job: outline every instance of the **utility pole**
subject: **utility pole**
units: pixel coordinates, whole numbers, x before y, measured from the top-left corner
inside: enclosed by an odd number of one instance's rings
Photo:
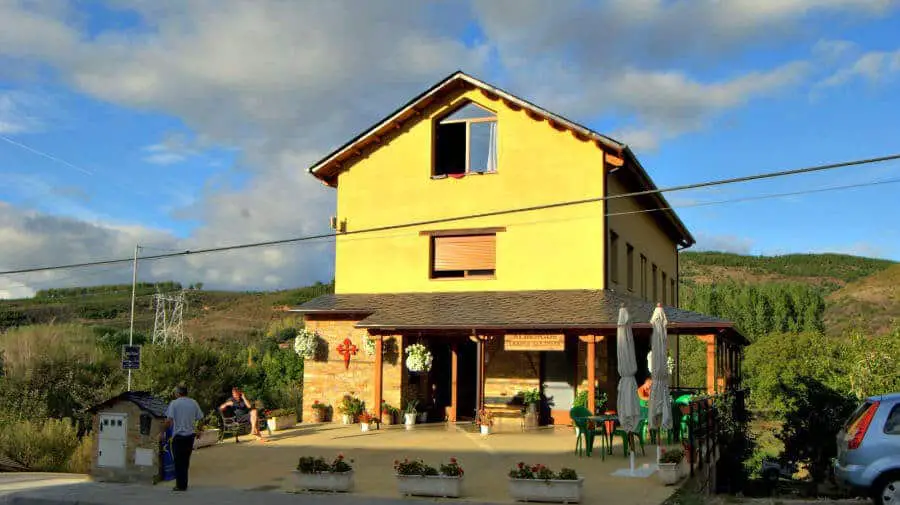
[[[134,317],[136,292],[137,268],[138,263],[137,263],[139,247],[137,243],[134,250],[133,265],[132,294],[131,299],[130,329],[129,330],[129,346],[133,346]],[[127,384],[127,391],[131,391],[132,377],[132,371],[129,367],[128,371]]]

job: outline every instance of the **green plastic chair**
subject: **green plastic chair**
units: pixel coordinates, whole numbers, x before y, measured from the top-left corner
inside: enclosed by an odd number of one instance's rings
[[[647,411],[646,402],[641,401],[643,404],[640,409],[640,419],[636,425],[634,435],[638,439],[641,450],[641,454],[645,456],[644,444],[645,446],[645,439],[644,435],[647,427]],[[628,441],[628,433],[618,427],[614,432],[613,436],[620,436],[623,444],[623,455],[627,457],[629,448]]]
[[[595,435],[601,434],[601,455],[604,460],[606,443],[605,429],[602,428],[598,431],[596,427],[592,430],[588,428],[588,418],[591,414],[585,407],[573,407],[570,411],[570,416],[578,431],[578,435],[576,441],[575,453],[579,456],[586,453],[589,458],[592,454],[593,446]]]

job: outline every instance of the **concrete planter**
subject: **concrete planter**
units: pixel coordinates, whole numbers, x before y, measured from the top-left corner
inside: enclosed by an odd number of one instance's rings
[[[360,423],[360,427],[362,432],[366,432],[377,429],[377,423],[373,422],[369,422],[371,423]]]
[[[207,429],[198,434],[198,435],[195,439],[194,445],[194,449],[197,449],[214,445],[218,442],[220,430],[218,429]]]
[[[298,491],[318,491],[341,492],[349,492],[353,487],[354,482],[353,477],[353,471],[338,473],[333,473],[329,472],[323,473],[305,474],[296,470],[294,471],[295,489]]]
[[[461,489],[462,477],[436,476],[407,476],[397,475],[398,490],[401,495],[408,496],[413,496],[447,497],[458,498],[461,494]]]
[[[491,426],[487,425],[480,425],[480,431],[481,435],[489,435],[491,432]]]
[[[343,426],[344,425],[348,425],[353,424],[353,416],[348,414],[342,414],[342,418],[341,416]]]
[[[580,477],[576,480],[509,479],[509,496],[516,501],[550,502],[557,503],[580,503],[584,478]]]
[[[658,472],[659,480],[665,485],[674,485],[679,481],[681,476],[680,465],[679,463],[658,463]]]
[[[269,418],[266,420],[268,427],[271,431],[278,431],[283,430],[294,427],[297,422],[297,418],[296,414],[286,416],[278,416]]]

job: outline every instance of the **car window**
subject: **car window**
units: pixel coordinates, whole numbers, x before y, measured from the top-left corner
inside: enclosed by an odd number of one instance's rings
[[[897,403],[892,409],[885,423],[884,429],[884,433],[894,435],[900,435],[900,403]]]

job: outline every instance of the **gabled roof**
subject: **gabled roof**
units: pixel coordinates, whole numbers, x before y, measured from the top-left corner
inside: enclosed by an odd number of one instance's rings
[[[88,409],[89,412],[94,413],[101,409],[122,401],[129,401],[133,403],[142,410],[158,418],[164,418],[168,403],[164,400],[153,395],[152,393],[144,391],[127,391],[122,393]]]
[[[612,290],[534,290],[520,291],[435,292],[386,294],[329,294],[311,300],[291,311],[309,314],[344,317],[360,317],[356,327],[377,330],[586,330],[612,330],[617,327],[619,307],[625,306],[628,310],[635,329],[650,329],[649,321],[656,305],[630,295]],[[700,334],[721,332],[737,342],[746,344],[746,339],[736,331],[731,321],[673,307],[667,305],[664,309],[668,322],[668,333]]]
[[[329,186],[336,186],[338,174],[346,168],[346,164],[360,154],[363,149],[381,142],[381,137],[400,127],[403,123],[420,117],[423,109],[448,92],[460,89],[477,89],[490,98],[499,99],[511,108],[525,111],[529,116],[547,121],[553,127],[568,130],[579,139],[593,142],[607,153],[606,161],[615,166],[624,166],[634,172],[641,189],[653,191],[658,189],[632,151],[627,145],[554,113],[458,70],[417,96],[380,121],[321,159],[310,167],[308,171]],[[665,209],[660,212],[681,237],[681,245],[688,247],[697,242],[660,192],[644,195],[660,208]]]

